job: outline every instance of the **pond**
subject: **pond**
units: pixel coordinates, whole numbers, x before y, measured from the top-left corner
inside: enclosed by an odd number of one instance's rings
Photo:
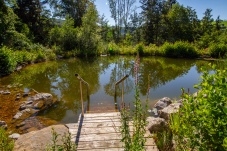
[[[80,85],[79,80],[75,77],[75,73],[78,73],[83,79],[89,83],[90,102],[87,98],[85,86],[83,86],[83,97],[85,105],[90,112],[94,111],[114,109],[115,104],[116,102],[119,109],[121,98],[121,83],[117,89],[117,102],[114,101],[114,84],[123,77],[128,74],[129,76],[124,83],[124,100],[126,104],[133,108],[135,84],[134,75],[134,67],[135,57],[117,56],[108,56],[106,57],[90,58],[62,60],[31,65],[20,71],[0,79],[0,85],[7,85],[17,83],[22,84],[23,91],[29,91],[30,89],[34,89],[39,92],[50,93],[59,100],[59,103],[47,110],[43,112],[40,116],[55,120],[59,123],[68,123],[77,122],[79,114],[81,113],[80,90]],[[201,75],[200,67],[203,65],[208,65],[209,61],[195,60],[177,59],[154,57],[140,57],[139,77],[138,81],[140,92],[140,97],[144,105],[147,97],[148,86],[150,89],[148,95],[148,101],[149,109],[151,109],[157,100],[163,97],[169,97],[173,99],[178,99],[182,93],[181,88],[185,88],[186,91],[190,90],[190,93],[194,93],[197,90],[193,88],[193,85],[198,83]]]

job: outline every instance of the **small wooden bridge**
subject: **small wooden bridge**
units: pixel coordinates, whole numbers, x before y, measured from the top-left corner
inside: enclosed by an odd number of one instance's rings
[[[69,132],[71,133],[71,141],[76,143],[77,145],[77,150],[80,151],[80,150],[87,151],[122,151],[124,150],[124,146],[123,142],[121,142],[122,137],[120,132],[121,120],[120,122],[121,117],[120,112],[115,111],[117,110],[106,111],[103,113],[93,113],[95,112],[89,113],[84,113],[83,104],[82,102],[82,112],[79,118],[78,123],[73,123],[65,125],[69,128]],[[148,151],[157,151],[158,149],[150,135],[150,131],[149,133],[148,129],[145,135],[146,140],[145,149]],[[78,76],[77,76],[81,81],[81,87],[83,82],[85,82],[83,79]],[[129,129],[133,130],[132,123]],[[120,82],[115,84],[118,84],[122,81],[120,79]],[[123,79],[126,77],[122,78]],[[116,105],[115,108],[116,110]]]

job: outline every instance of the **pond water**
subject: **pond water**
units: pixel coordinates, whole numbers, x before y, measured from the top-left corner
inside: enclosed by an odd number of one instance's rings
[[[117,102],[114,101],[114,83],[119,80],[127,74],[130,76],[124,81],[124,101],[133,109],[134,93],[135,88],[134,79],[134,67],[135,57],[117,56],[113,57],[108,56],[106,57],[90,58],[62,60],[58,61],[37,64],[29,66],[22,70],[0,79],[0,85],[6,85],[18,83],[23,84],[22,88],[26,91],[33,89],[40,92],[50,93],[59,100],[58,104],[42,113],[40,116],[49,118],[57,121],[60,123],[68,123],[77,122],[79,114],[81,113],[80,92],[80,85],[79,80],[75,77],[75,73],[78,73],[83,79],[89,83],[90,102],[87,99],[85,86],[83,86],[83,97],[86,107],[91,111],[101,110],[103,111],[113,107],[116,102],[119,108],[121,100],[121,84],[117,89]],[[140,57],[139,80],[140,97],[144,105],[147,97],[147,90],[150,85],[148,103],[150,110],[157,100],[165,96],[174,99],[178,99],[181,94],[181,88],[185,88],[186,91],[190,90],[190,93],[194,93],[197,90],[193,88],[193,85],[198,83],[201,75],[200,67],[203,65],[208,65],[209,61],[196,60],[176,59],[153,57]],[[87,106],[87,102],[89,102],[89,106]]]

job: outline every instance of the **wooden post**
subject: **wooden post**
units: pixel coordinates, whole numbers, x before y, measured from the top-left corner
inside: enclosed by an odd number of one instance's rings
[[[82,112],[82,116],[84,116],[84,109],[83,98],[82,85],[82,81],[80,81],[80,88],[81,94],[81,98]]]
[[[124,103],[124,81],[122,81],[122,103]]]

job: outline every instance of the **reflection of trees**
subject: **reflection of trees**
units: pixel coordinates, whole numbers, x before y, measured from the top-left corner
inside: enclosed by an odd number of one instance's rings
[[[151,58],[143,58],[141,59],[140,72],[139,81],[140,89],[142,94],[145,95],[147,91],[148,81],[148,76],[150,76],[150,87],[155,89],[161,85],[164,85],[165,83],[175,79],[176,78],[182,75],[187,73],[189,69],[193,66],[195,61],[191,60],[174,59],[168,58],[160,58],[155,57]]]
[[[111,96],[114,96],[114,88],[115,82],[116,82],[122,78],[126,75],[132,75],[133,69],[133,63],[132,58],[124,58],[122,57],[112,61],[115,61],[111,63],[112,65],[112,71],[111,71],[109,83],[104,86],[105,92],[107,94]],[[129,78],[124,81],[124,94],[126,94],[132,91],[133,87],[133,83],[132,79]],[[117,89],[117,94],[118,96],[121,92],[121,89]],[[120,85],[117,87],[121,87],[121,83]]]
[[[202,68],[208,71],[209,71],[213,70],[211,66],[214,65],[216,65],[216,69],[224,69],[224,68],[226,64],[226,62],[218,60],[216,61],[212,60],[214,61],[210,60],[212,61],[198,60],[196,62],[196,68],[198,72],[198,73],[202,73]],[[210,62],[210,66],[209,64]]]
[[[90,94],[94,94],[98,91],[100,87],[99,80],[99,75],[101,71],[101,67],[99,65],[100,62],[96,59],[87,58],[89,59],[77,59],[65,60],[56,62],[52,62],[37,64],[33,66],[28,67],[20,72],[20,73],[10,77],[9,79],[17,83],[22,83],[25,88],[32,88],[40,92],[44,92],[51,93],[57,96],[61,101],[57,106],[57,108],[51,109],[42,114],[47,114],[51,116],[54,115],[60,119],[65,116],[67,110],[70,110],[77,114],[79,108],[81,108],[80,97],[80,91],[79,80],[75,77],[75,73],[78,73],[83,79],[89,83],[90,87]],[[84,101],[86,101],[86,90],[84,86],[83,93],[84,97]]]

